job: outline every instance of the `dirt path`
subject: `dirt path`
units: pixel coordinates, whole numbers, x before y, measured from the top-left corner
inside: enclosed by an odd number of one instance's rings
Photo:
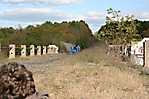
[[[68,55],[64,54],[56,55],[49,55],[38,57],[39,58],[35,57],[30,58],[22,59],[11,60],[11,61],[15,61],[24,64],[27,68],[33,72],[34,77],[37,90],[44,91],[48,91],[50,96],[50,99],[149,99],[149,78],[148,76],[140,75],[140,71],[139,71],[135,69],[131,68],[131,64],[122,63],[119,58],[115,58],[110,56],[107,56],[104,49],[100,47],[95,47],[83,51],[80,53],[76,55]],[[4,63],[10,61],[10,60],[6,60],[2,62],[0,63]]]

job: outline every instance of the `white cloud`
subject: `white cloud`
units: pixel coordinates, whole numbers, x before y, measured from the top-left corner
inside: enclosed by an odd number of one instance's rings
[[[89,11],[91,12],[87,12],[84,16],[85,16],[85,20],[88,24],[89,22],[89,24],[91,28],[94,32],[100,30],[98,29],[102,26],[101,25],[105,24],[105,21],[104,23],[106,14],[105,12],[95,11]]]
[[[137,12],[134,14],[138,19],[143,20],[148,20],[149,22],[149,12]]]
[[[86,22],[90,24],[91,28],[95,31],[96,31],[96,29],[100,27],[100,25],[104,23],[105,15],[106,14],[102,12],[92,11],[82,14],[76,15],[68,13],[65,13],[58,10],[54,10],[51,8],[21,8],[23,9],[18,8],[17,9],[5,10],[7,11],[0,12],[0,20],[4,21],[8,21],[14,23],[14,22],[20,24],[27,24],[42,23],[42,22],[50,20],[51,21],[58,21],[56,22],[69,21],[75,20],[77,21],[81,20],[85,20]]]
[[[2,13],[0,14],[3,14],[7,16],[12,16],[24,14],[46,14],[52,10],[49,8],[17,8],[15,9],[10,10],[10,9],[5,11]]]
[[[80,2],[82,0],[2,0],[3,3],[12,4],[22,4],[26,3],[33,4],[46,4],[59,5],[72,4]]]
[[[3,21],[21,24],[30,24],[41,23],[45,21],[58,21],[56,22],[68,21],[77,20],[75,21],[81,20],[85,20],[90,26],[93,31],[97,31],[97,29],[99,29],[101,25],[105,24],[105,20],[106,12],[94,11],[90,11],[85,13],[79,14],[75,14],[75,15],[70,13],[66,13],[62,11],[53,9],[53,8],[22,8],[15,8],[17,9],[12,9],[6,10],[2,12],[0,12],[0,20]],[[149,20],[149,12],[128,12],[135,15],[137,19],[145,20]],[[126,14],[125,14],[123,15],[128,15]]]
[[[15,8],[17,9],[13,9],[9,10],[11,9],[1,12],[0,13],[0,20],[15,21],[22,22],[20,21],[29,22],[39,21],[46,20],[62,21],[80,20],[84,20],[85,18],[85,16],[81,15],[75,15],[68,13],[63,12],[55,9],[49,8]]]
[[[58,4],[58,3],[61,4],[71,4],[80,2],[82,0],[55,0],[54,2]]]
[[[2,0],[2,2],[7,3],[13,3],[11,4],[20,3],[26,3],[39,2],[44,2],[49,0],[34,0],[36,1],[32,0]]]
[[[20,9],[14,9],[5,11],[0,13],[0,20],[12,21],[23,22],[35,22],[49,20],[58,20],[62,19],[65,15],[64,13],[48,8],[24,8]]]
[[[107,15],[103,12],[93,11],[91,11],[86,14],[85,15],[85,19],[92,23],[98,23],[99,21],[103,21],[105,19],[105,15]]]
[[[132,15],[137,19],[144,21],[145,20],[149,20],[149,12],[147,11],[137,11],[131,10],[133,11],[125,11],[121,12],[121,15],[124,16],[131,16]]]

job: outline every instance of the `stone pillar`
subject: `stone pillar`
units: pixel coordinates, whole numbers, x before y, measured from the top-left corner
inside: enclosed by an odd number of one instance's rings
[[[43,55],[46,55],[47,51],[46,53],[46,48],[48,47],[44,46],[43,47]]]
[[[21,57],[26,57],[26,45],[21,45]]]
[[[50,54],[52,53],[51,45],[49,45],[48,48],[47,53]]]
[[[145,67],[149,68],[149,41],[146,41],[144,45],[145,49],[144,47],[144,67]]]
[[[34,56],[35,54],[35,49],[34,45],[30,45],[30,56]]]
[[[41,46],[37,46],[37,55],[40,56],[41,56]]]
[[[56,45],[49,45],[48,48],[48,54],[57,54],[59,49]]]
[[[124,50],[125,56],[127,56],[127,48],[126,44]]]
[[[54,52],[55,54],[59,54],[58,53],[59,48],[56,46],[55,45]]]
[[[1,43],[0,44],[0,53],[1,51],[2,50]]]
[[[12,44],[10,45],[9,46],[9,59],[11,59],[15,58],[15,46],[16,45]]]

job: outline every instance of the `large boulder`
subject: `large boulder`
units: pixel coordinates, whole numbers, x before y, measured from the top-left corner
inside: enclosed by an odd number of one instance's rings
[[[27,97],[32,95],[36,93],[35,85],[34,82],[32,72],[28,71],[25,67],[26,66],[16,63],[7,63],[9,64],[2,65],[0,68],[0,99],[25,99]]]

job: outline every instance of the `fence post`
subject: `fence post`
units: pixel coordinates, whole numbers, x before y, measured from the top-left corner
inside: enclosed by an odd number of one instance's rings
[[[9,47],[9,59],[11,59],[15,58],[15,45],[14,44],[10,44]]]
[[[144,47],[144,67],[145,67],[149,68],[149,41],[146,41],[144,45],[145,49]]]
[[[49,45],[47,49],[47,54],[50,54],[51,52],[51,45]]]
[[[26,45],[21,45],[21,57],[26,57]]]
[[[37,55],[40,56],[41,56],[41,46],[37,46]]]
[[[48,48],[48,54],[58,54],[58,52],[59,48],[55,45],[49,45]]]
[[[0,53],[2,51],[1,42],[0,44]]]
[[[46,55],[47,51],[46,52],[47,49],[46,48],[48,47],[44,46],[43,47],[43,55]]]
[[[30,56],[34,56],[35,54],[35,49],[34,45],[30,45]]]
[[[58,48],[55,44],[52,48],[52,52],[55,54],[58,54]]]

